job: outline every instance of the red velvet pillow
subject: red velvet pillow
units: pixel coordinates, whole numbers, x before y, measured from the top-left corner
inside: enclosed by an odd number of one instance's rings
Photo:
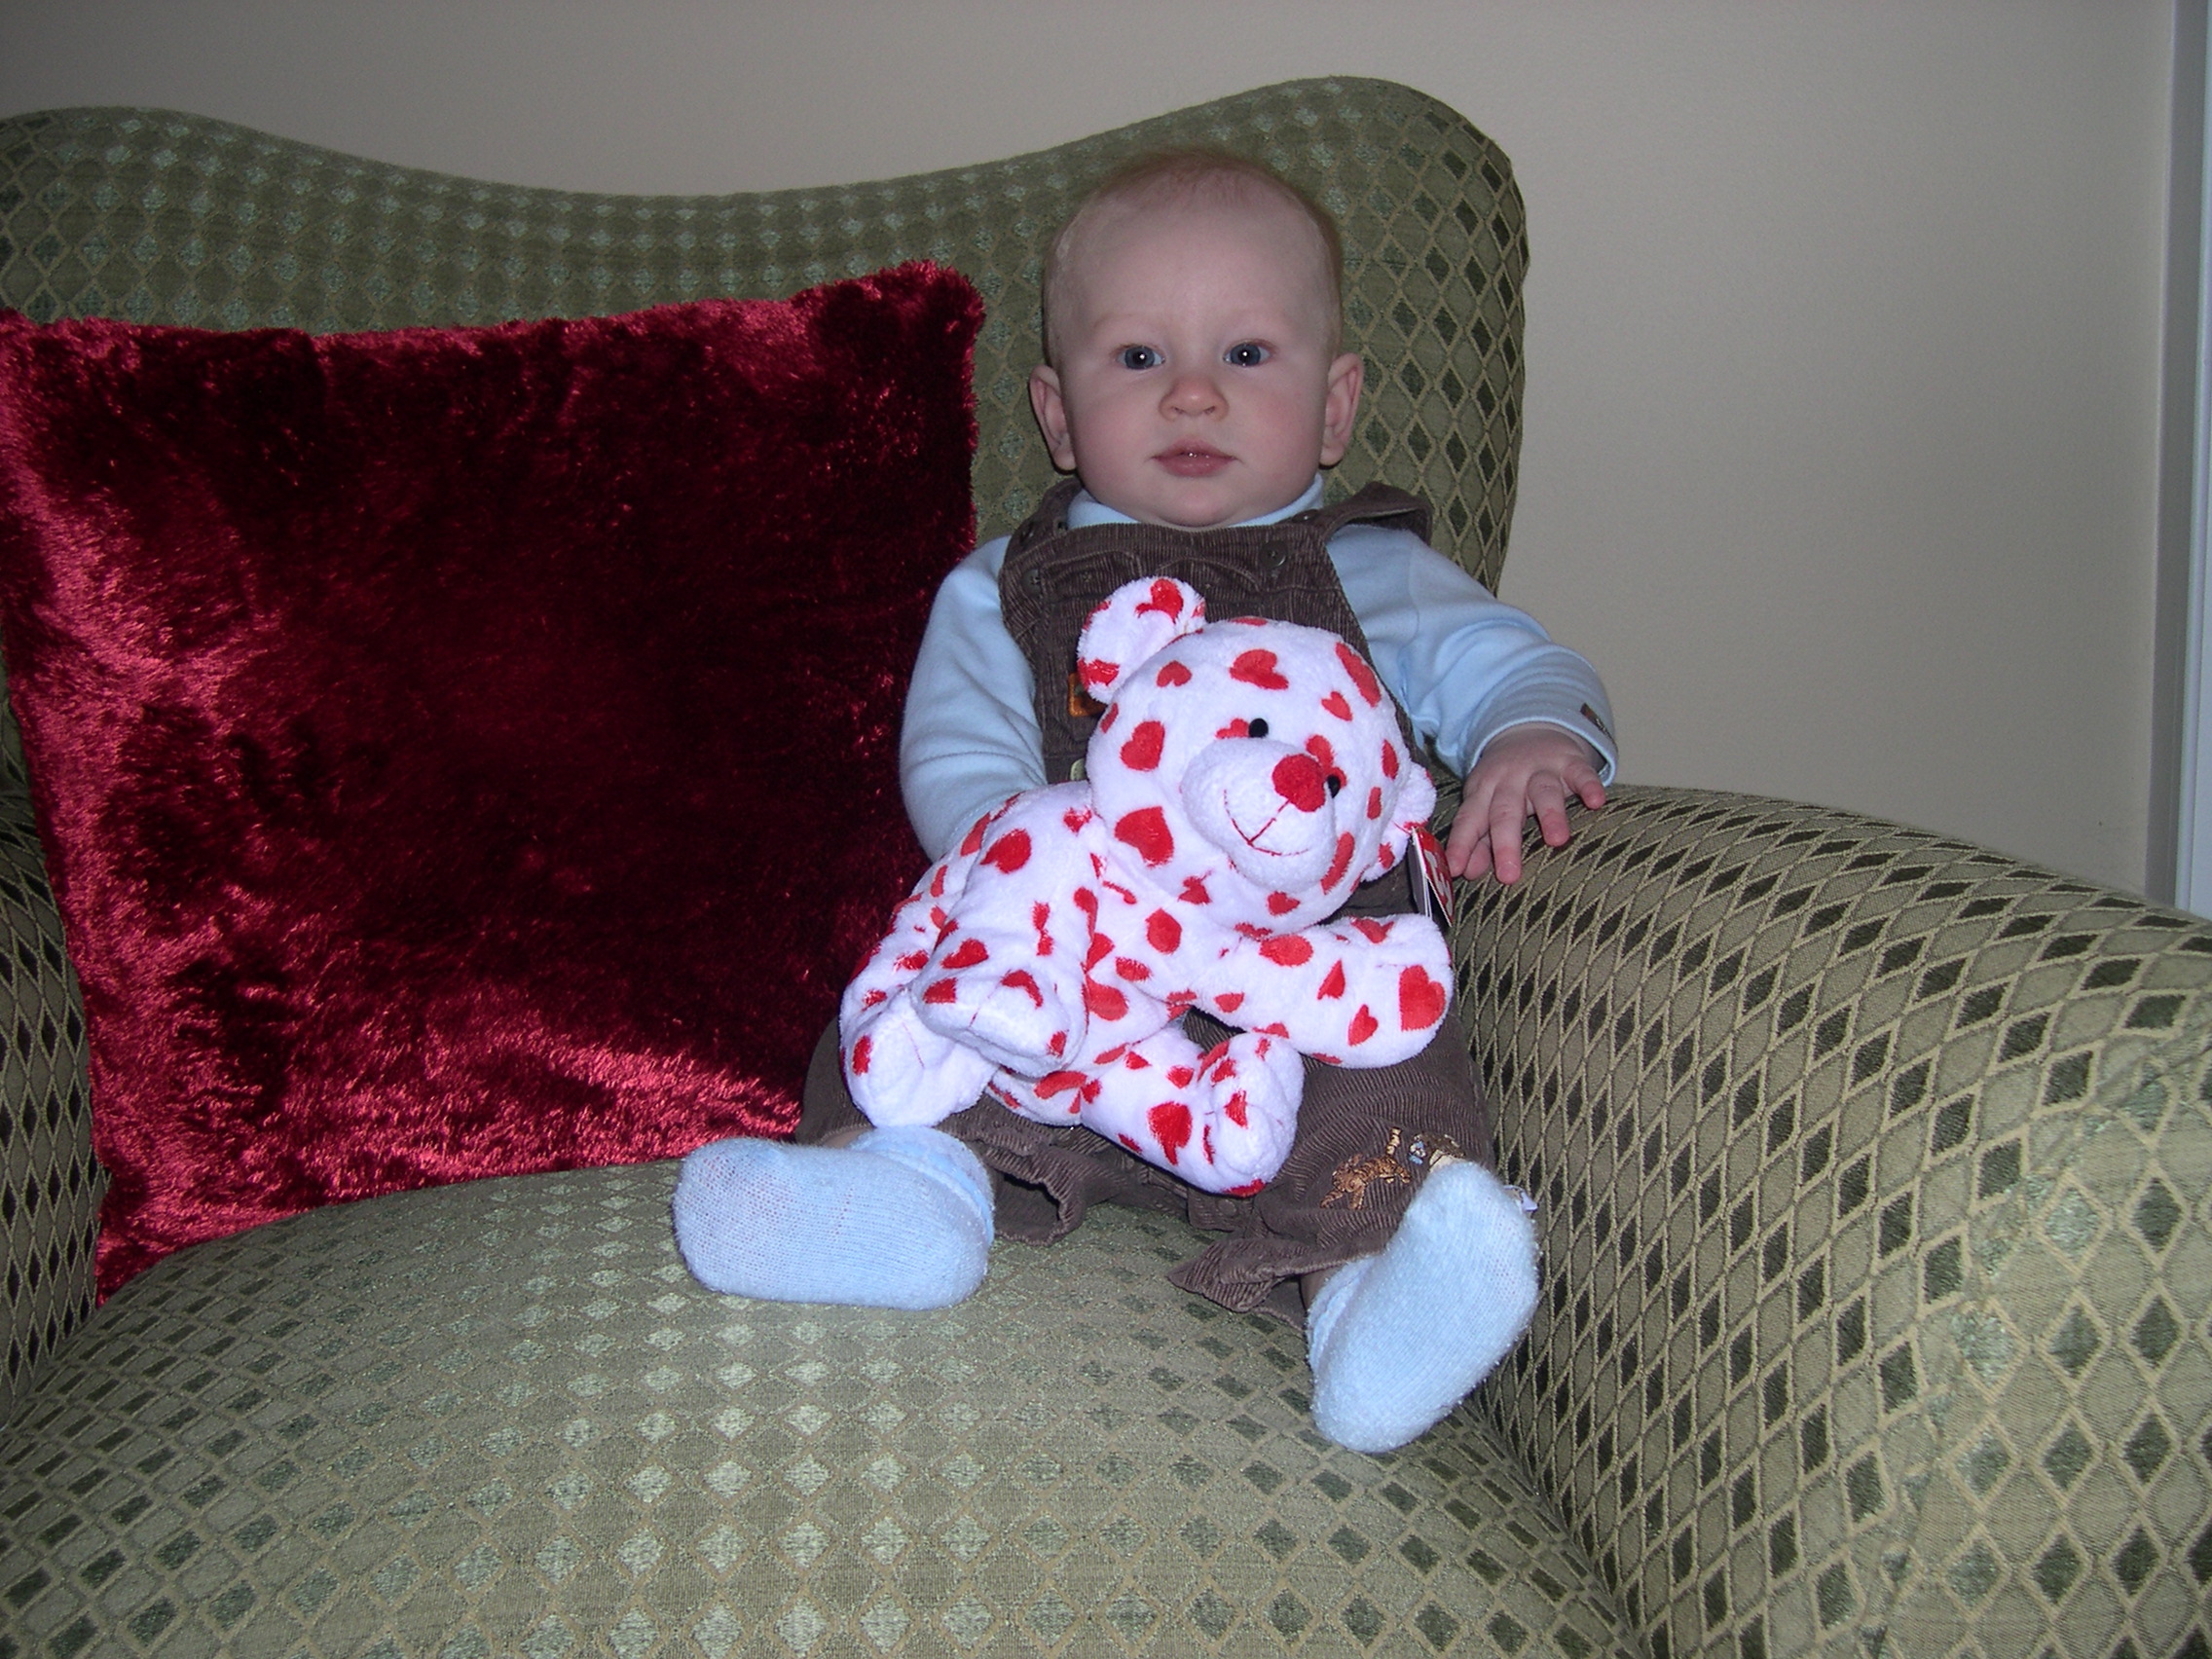
[[[88,1013],[96,1149],[111,1177],[97,1262],[103,1292],[174,1248],[319,1204],[463,1178],[675,1156],[720,1134],[789,1132],[809,1053],[847,975],[923,862],[901,810],[895,761],[902,696],[935,586],[971,541],[969,351],[982,308],[958,275],[913,265],[775,303],[703,302],[615,317],[322,338],[0,318],[0,623],[49,859]]]

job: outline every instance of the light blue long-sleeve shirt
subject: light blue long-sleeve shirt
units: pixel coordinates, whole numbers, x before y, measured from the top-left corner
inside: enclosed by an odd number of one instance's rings
[[[1617,759],[1609,703],[1595,669],[1577,653],[1554,644],[1530,615],[1495,599],[1459,567],[1406,531],[1355,523],[1331,537],[1327,551],[1369,645],[1378,674],[1444,761],[1464,775],[1499,732],[1529,722],[1555,724],[1587,741],[1600,756],[1602,776],[1610,782]],[[1003,622],[998,584],[1009,538],[999,537],[977,549],[948,574],[936,596],[905,705],[900,756],[904,804],[921,844],[933,859],[943,855],[974,821],[1013,793],[1046,784],[1029,664]],[[1069,506],[1068,527],[1135,522],[1083,493]],[[1302,498],[1249,524],[1272,524],[1321,503],[1319,475]]]

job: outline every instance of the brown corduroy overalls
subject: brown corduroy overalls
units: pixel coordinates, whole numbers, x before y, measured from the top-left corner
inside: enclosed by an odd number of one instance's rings
[[[1294,1144],[1279,1174],[1259,1194],[1242,1199],[1200,1192],[1084,1127],[1040,1125],[987,1097],[938,1125],[969,1145],[992,1172],[998,1235],[1025,1242],[1044,1243],[1071,1232],[1093,1202],[1116,1201],[1183,1215],[1195,1226],[1231,1235],[1168,1272],[1170,1281],[1235,1310],[1262,1309],[1302,1323],[1298,1278],[1382,1250],[1437,1154],[1493,1162],[1490,1123],[1456,1014],[1422,1054],[1384,1069],[1351,1069],[1309,1061]],[[1366,655],[1367,642],[1325,550],[1328,539],[1347,523],[1386,523],[1426,536],[1428,508],[1407,493],[1373,485],[1337,506],[1308,511],[1276,525],[1191,533],[1121,523],[1068,530],[1064,514],[1078,488],[1072,479],[1057,486],[1012,537],[1001,572],[1002,616],[1032,667],[1048,782],[1076,777],[1100,709],[1084,696],[1074,671],[1079,631],[1095,606],[1122,584],[1141,576],[1176,576],[1203,594],[1209,618],[1254,615],[1327,629]],[[814,1054],[796,1139],[807,1144],[865,1122],[845,1091],[834,1026]],[[1398,914],[1414,907],[1413,859],[1358,891],[1347,913]],[[1204,1048],[1229,1030],[1196,1011],[1184,1015],[1186,1031]]]

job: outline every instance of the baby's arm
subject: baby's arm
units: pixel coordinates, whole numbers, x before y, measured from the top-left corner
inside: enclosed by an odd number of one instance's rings
[[[1549,846],[1567,839],[1567,802],[1572,797],[1595,809],[1614,764],[1609,707],[1602,683],[1586,659],[1553,642],[1528,614],[1497,600],[1458,567],[1406,533],[1355,526],[1332,540],[1329,551],[1369,640],[1377,670],[1444,760],[1466,774],[1466,790],[1444,852],[1453,874],[1474,877],[1493,871],[1507,882],[1521,874],[1521,826],[1533,813]]]
[[[901,746],[901,782],[907,814],[925,850],[933,859],[943,856],[978,818],[1017,793],[1044,786],[1041,737],[1036,723],[1031,675],[1025,658],[1003,623],[997,582],[1005,545],[1003,538],[976,551],[947,576],[936,596],[904,706]]]

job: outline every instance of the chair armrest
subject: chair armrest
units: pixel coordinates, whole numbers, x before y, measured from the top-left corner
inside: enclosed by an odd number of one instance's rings
[[[2145,1652],[2173,1650],[2212,1579],[2211,1392],[2212,1191],[2212,927],[1930,833],[1825,809],[1701,792],[1626,789],[1560,852],[1534,847],[1522,883],[1461,888],[1459,987],[1498,1129],[1502,1171],[1537,1195],[1548,1280],[1530,1337],[1477,1397],[1541,1479],[1658,1654],[1861,1652],[1884,1629],[1902,1652],[2110,1650],[2124,1629]]]
[[[13,716],[0,706],[0,1227],[7,1238],[7,1271],[0,1287],[7,1305],[8,1334],[4,1374],[0,1374],[0,1425],[36,1368],[90,1313],[94,1304],[94,1245],[105,1178],[92,1155],[82,998],[63,950],[61,925],[47,879]]]

